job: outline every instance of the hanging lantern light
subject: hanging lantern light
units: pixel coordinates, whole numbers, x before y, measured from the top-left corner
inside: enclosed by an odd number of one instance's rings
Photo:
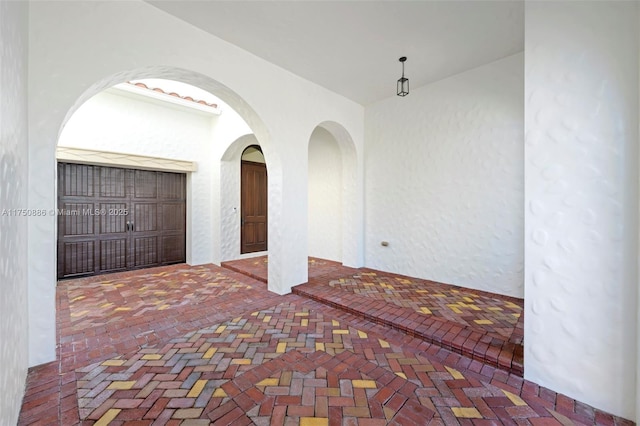
[[[408,58],[403,56],[399,58],[399,60],[402,64],[402,76],[397,82],[397,95],[403,97],[409,94],[409,79],[404,76],[404,64],[407,59]]]

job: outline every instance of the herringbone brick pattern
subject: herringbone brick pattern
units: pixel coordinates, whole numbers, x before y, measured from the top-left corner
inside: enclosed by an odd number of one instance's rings
[[[350,277],[337,279],[329,281],[329,286],[352,292],[361,296],[384,301],[403,307],[412,309],[416,312],[426,316],[431,315],[438,317],[470,327],[479,328],[487,332],[487,335],[508,340],[511,336],[523,311],[522,303],[514,303],[514,301],[493,297],[484,296],[467,289],[457,289],[449,286],[396,276],[390,276],[376,272],[361,272]]]
[[[467,425],[506,424],[510,425],[631,424],[487,365],[410,336],[380,323],[376,323],[297,295],[277,296],[268,293],[262,283],[213,266],[191,268],[179,266],[108,278],[126,289],[128,296],[116,302],[117,307],[131,307],[115,314],[112,306],[99,311],[103,298],[97,286],[87,282],[86,298],[73,300],[67,289],[81,290],[78,282],[64,282],[58,287],[61,361],[31,371],[20,424],[99,425],[201,424],[364,425],[399,424]],[[166,310],[150,309],[135,317],[136,310],[148,308],[140,300],[153,300],[155,289],[166,289]],[[91,303],[104,317],[89,314],[71,318],[71,312],[82,312]],[[221,284],[217,295],[202,293],[215,276]],[[179,304],[188,293],[195,304]],[[144,328],[142,340],[133,339]],[[181,286],[188,280],[191,290]]]
[[[338,266],[332,271],[309,279],[308,283],[294,287],[293,292],[373,321],[389,326],[443,347],[519,375],[523,375],[523,300],[513,298],[364,268],[356,269]],[[237,264],[235,269],[241,271],[241,265]]]
[[[268,309],[253,312],[173,339],[162,347],[143,349],[130,356],[111,359],[77,370],[78,399],[81,420],[112,421],[138,418],[155,420],[159,417],[173,420],[198,419],[231,424],[270,424],[299,423],[306,419],[322,419],[335,424],[358,424],[359,419],[393,422],[401,418],[413,419],[416,424],[427,424],[432,420],[457,425],[461,419],[489,419],[498,420],[542,418],[552,421],[555,413],[548,410],[539,398],[531,398],[531,405],[516,394],[464,374],[458,370],[391,343],[382,336],[351,326],[343,321],[308,309],[295,302],[285,302]]]

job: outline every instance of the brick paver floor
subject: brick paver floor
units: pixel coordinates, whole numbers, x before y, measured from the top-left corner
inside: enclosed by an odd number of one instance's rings
[[[523,375],[523,300],[395,274],[363,268],[356,269],[345,267],[336,262],[315,258],[309,258],[309,283],[293,288],[294,293],[305,296],[370,320],[387,325],[472,358],[517,374]],[[267,283],[268,267],[267,255],[254,258],[244,259],[223,263],[225,267]]]
[[[632,424],[540,387],[515,375],[410,335],[398,329],[298,295],[278,296],[268,292],[263,282],[212,265],[193,267],[179,265],[142,271],[60,282],[57,288],[59,361],[30,370],[20,424],[147,425],[155,424],[360,425],[398,424],[403,425],[509,425]]]

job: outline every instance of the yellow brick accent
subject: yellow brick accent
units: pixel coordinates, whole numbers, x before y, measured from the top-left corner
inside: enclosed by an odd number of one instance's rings
[[[339,322],[336,320],[332,320],[332,326],[336,327],[339,326]]]
[[[127,361],[123,360],[118,360],[112,359],[114,360],[108,360],[101,363],[101,365],[106,366],[121,366]]]
[[[221,388],[217,388],[212,395],[212,397],[218,397],[222,398],[227,397],[227,395],[225,391]]]
[[[217,349],[218,348],[209,348],[203,356],[203,359],[211,359],[214,354],[216,353]]]
[[[333,330],[333,334],[349,334],[349,331],[344,329],[335,329],[337,330]]]
[[[162,357],[162,355],[158,354],[147,354],[143,356],[142,355],[142,359],[147,360],[160,360]]]
[[[301,322],[301,326],[305,327],[308,326],[308,319],[304,318],[306,319],[302,319]]]
[[[168,308],[169,308],[170,305],[166,304],[164,304],[160,306],[159,305],[158,310],[164,310]]]
[[[407,379],[407,377],[405,373],[399,372],[395,372],[396,375],[405,379],[406,381]]]
[[[380,339],[378,339],[379,343],[382,348],[390,348],[390,347],[389,343],[384,340]]]
[[[455,304],[447,304],[447,308],[448,307],[454,312],[458,314],[462,314],[463,312],[459,309],[459,305]]]
[[[325,351],[325,344],[322,342],[316,342],[315,345],[315,349],[321,351]]]
[[[78,317],[83,316],[89,312],[88,310],[85,310],[77,313],[73,313],[72,312],[71,317]]]
[[[475,408],[471,407],[472,408],[464,407],[451,407],[453,413],[456,417],[465,418],[483,418],[480,412]]]
[[[425,314],[432,314],[432,311],[427,307],[420,307],[420,312],[421,312]]]
[[[199,396],[207,382],[208,381],[203,379],[201,380],[197,380],[187,395],[188,398],[196,398]]]
[[[96,426],[105,426],[109,424],[119,413],[122,410],[118,409],[110,409],[93,425]]]
[[[233,359],[231,362],[232,365],[250,365],[251,363],[251,359]]]
[[[446,366],[445,366],[445,367],[452,377],[457,380],[462,380],[466,378],[457,370]]]
[[[325,426],[329,424],[329,419],[327,418],[313,417],[301,417],[300,420],[300,426]]]
[[[364,339],[368,337],[367,333],[362,331],[358,330],[358,335],[359,337]]]
[[[352,380],[352,384],[354,388],[358,388],[375,389],[377,388],[376,383],[375,381],[371,380]]]
[[[418,293],[427,293],[430,291],[422,289],[420,290],[414,290]]]
[[[496,311],[502,311],[503,309],[499,307],[490,307],[486,309],[489,309],[487,310]]]
[[[227,327],[223,325],[220,326],[216,329],[214,333],[215,333],[219,334],[223,332]]]
[[[295,316],[307,316],[310,314],[307,312],[298,312],[293,315]]]
[[[438,294],[433,294],[434,297],[448,297],[444,294],[440,293]]]
[[[132,388],[135,385],[136,381],[113,381],[107,388],[107,389],[120,390],[128,390]]]
[[[474,320],[474,322],[478,324],[483,325],[493,324],[493,322],[489,320],[485,319],[480,319],[482,320]]]
[[[287,343],[285,342],[281,342],[277,344],[276,353],[283,353],[286,351]]]
[[[240,334],[239,333],[238,338],[251,338],[255,336],[252,334],[246,333],[242,333],[244,334]]]
[[[523,400],[519,397],[519,396],[505,390],[501,390],[505,395],[514,405],[519,406],[525,406],[528,404]]]
[[[279,379],[277,378],[266,378],[256,384],[256,386],[278,386],[279,382]]]
[[[264,317],[263,321],[264,323],[268,323],[271,320],[272,316],[268,315]]]
[[[130,311],[131,309],[131,307],[119,307],[114,309],[116,310],[114,311]]]

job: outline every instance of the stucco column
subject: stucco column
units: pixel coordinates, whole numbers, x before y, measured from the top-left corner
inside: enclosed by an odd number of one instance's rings
[[[281,133],[272,135],[273,145],[280,160],[275,166],[270,161],[270,153],[268,149],[265,153],[268,169],[269,190],[268,223],[269,264],[268,273],[268,289],[279,294],[289,294],[293,286],[306,282],[308,278],[308,240],[307,195],[308,191],[307,176],[308,161],[307,154],[307,135],[284,131]]]
[[[630,419],[636,418],[637,321],[638,149],[638,4],[633,2],[527,2],[525,22],[525,130],[525,378],[611,413]]]
[[[33,366],[56,360],[56,308],[55,304],[56,282],[56,217],[54,212],[56,208],[55,191],[56,174],[55,149],[56,143],[49,138],[57,133],[57,129],[40,126],[31,126],[29,138],[29,174],[28,209],[48,211],[46,216],[33,216],[28,218],[28,259],[29,265],[28,282],[29,294],[28,298],[29,314],[29,365]],[[37,108],[32,101],[29,105],[31,112],[30,117],[35,117],[33,110]]]

